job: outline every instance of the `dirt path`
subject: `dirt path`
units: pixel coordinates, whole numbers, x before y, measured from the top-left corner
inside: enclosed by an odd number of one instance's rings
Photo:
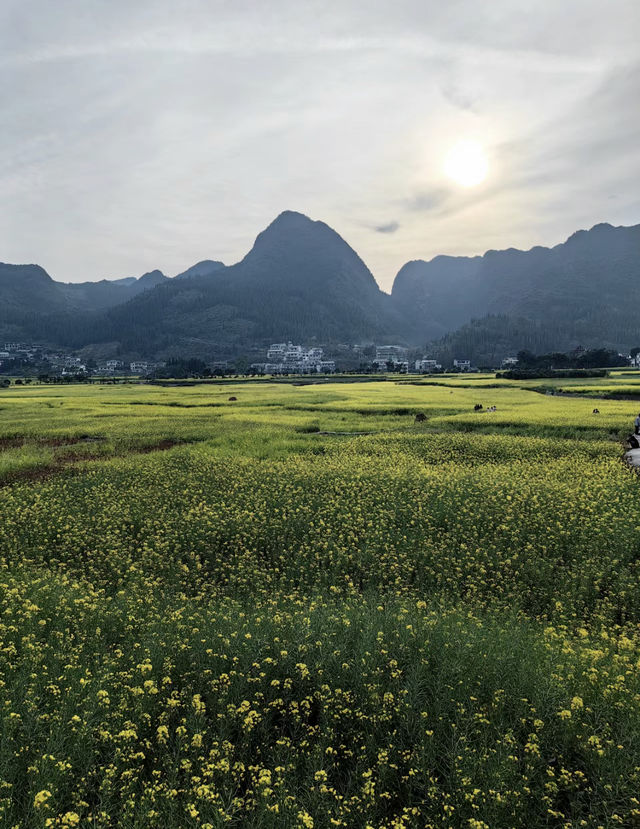
[[[131,448],[125,452],[117,452],[113,454],[101,454],[89,452],[71,455],[63,455],[56,458],[54,463],[20,469],[7,473],[0,481],[0,488],[19,482],[33,482],[42,480],[64,472],[73,474],[79,470],[78,464],[88,461],[106,461],[131,455],[144,455],[156,452],[164,452],[176,446],[189,444],[191,441],[182,441],[170,439],[164,439],[158,443],[145,446]],[[88,441],[84,440],[73,441],[51,444],[57,446],[73,445]]]

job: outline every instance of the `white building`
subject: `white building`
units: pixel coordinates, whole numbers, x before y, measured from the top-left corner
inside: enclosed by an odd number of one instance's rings
[[[437,362],[438,361],[431,359],[423,358],[415,361],[415,370],[421,373],[431,373],[439,371],[442,369],[442,365]]]
[[[471,368],[471,364],[470,360],[466,359],[459,360],[455,358],[453,362],[455,368],[457,368],[461,371],[469,371]]]
[[[323,349],[318,347],[305,348],[301,345],[289,342],[272,344],[267,351],[267,362],[253,364],[251,369],[270,374],[311,373],[335,371],[335,362],[323,360]]]
[[[404,347],[396,345],[388,345],[386,346],[376,346],[376,353],[375,362],[401,362],[407,360],[408,349]]]
[[[517,357],[507,357],[502,360],[501,365],[502,368],[507,368],[507,369],[515,367],[517,365],[518,361]]]
[[[147,372],[149,368],[149,364],[144,361],[135,361],[130,363],[130,368],[131,372],[138,374],[142,374]]]
[[[114,359],[110,360],[107,360],[105,365],[106,365],[107,370],[114,371],[118,369],[123,367],[123,362],[119,360]]]
[[[302,361],[303,357],[303,349],[301,345],[292,345],[290,344],[285,352],[283,360],[286,362],[296,363],[294,362]]]
[[[376,355],[373,364],[377,370],[383,372],[389,370],[389,364],[392,364],[393,370],[403,373],[408,373],[408,364],[407,359],[408,349],[404,347],[396,345],[388,345],[386,346],[376,346]]]
[[[292,343],[277,343],[270,346],[267,352],[267,360],[277,362],[284,360],[285,353],[287,352],[288,348],[292,346]]]

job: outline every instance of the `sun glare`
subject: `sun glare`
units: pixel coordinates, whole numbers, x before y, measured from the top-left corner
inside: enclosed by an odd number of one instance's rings
[[[471,140],[464,140],[453,146],[445,158],[444,171],[448,177],[464,187],[471,187],[479,184],[486,178],[489,166],[487,158],[482,147],[478,142]]]

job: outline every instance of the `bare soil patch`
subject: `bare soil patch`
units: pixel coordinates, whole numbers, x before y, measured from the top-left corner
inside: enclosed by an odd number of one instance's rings
[[[43,480],[64,472],[68,474],[76,474],[78,470],[73,468],[79,463],[87,461],[105,461],[113,458],[139,454],[144,455],[156,452],[166,451],[178,445],[187,445],[194,441],[183,441],[171,439],[165,439],[155,444],[132,448],[125,452],[106,455],[88,451],[79,454],[63,455],[57,457],[54,463],[41,466],[37,466],[8,473],[0,483],[0,488],[19,482],[34,482]],[[44,444],[51,446],[62,446],[75,445],[86,442],[85,439]],[[16,445],[22,445],[22,441]]]

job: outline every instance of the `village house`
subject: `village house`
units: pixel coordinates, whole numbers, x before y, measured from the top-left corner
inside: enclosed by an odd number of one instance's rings
[[[386,345],[384,346],[376,346],[376,355],[373,364],[379,371],[387,371],[389,368],[390,363],[395,371],[408,372],[408,360],[407,362],[408,348],[397,345]]]
[[[515,367],[518,363],[517,357],[507,357],[502,360],[501,364],[501,368],[506,369],[510,369]]]
[[[432,373],[437,372],[442,370],[442,365],[433,359],[422,358],[415,361],[415,370],[421,373]]]
[[[252,364],[251,369],[256,372],[267,374],[291,374],[332,373],[336,370],[334,361],[323,359],[323,349],[318,347],[305,348],[301,345],[289,342],[272,344],[267,351],[267,362]]]

